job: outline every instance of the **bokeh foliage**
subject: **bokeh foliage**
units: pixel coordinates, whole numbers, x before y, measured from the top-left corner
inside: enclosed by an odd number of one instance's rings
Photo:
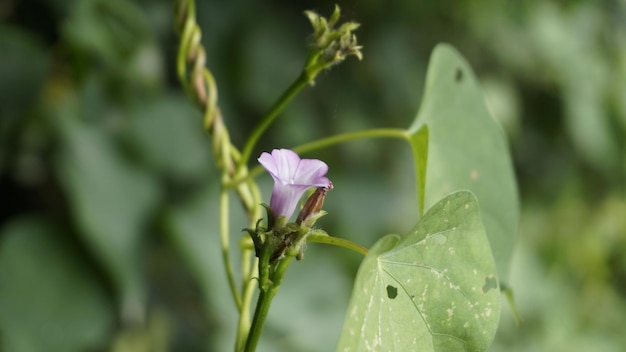
[[[174,77],[175,40],[171,2],[163,0],[10,1],[0,6],[0,287],[0,341],[6,351],[60,350],[179,351],[231,350],[236,309],[230,307],[218,252],[214,173],[207,137],[203,134],[200,115],[183,95]],[[374,127],[407,127],[419,107],[427,61],[436,42],[450,42],[466,57],[477,74],[490,108],[508,133],[522,198],[521,228],[510,277],[523,323],[518,328],[506,307],[492,351],[520,350],[619,351],[626,345],[626,256],[626,61],[626,5],[621,1],[462,1],[339,1],[345,16],[363,24],[358,33],[365,59],[346,63],[324,74],[291,105],[258,149],[289,147],[333,134]],[[197,1],[209,63],[220,89],[220,104],[235,143],[241,144],[253,125],[300,70],[304,58],[309,25],[302,13],[307,8],[329,13],[332,2],[260,2],[240,1]],[[407,233],[414,224],[417,211],[410,152],[403,143],[377,140],[350,143],[315,154],[328,162],[335,187],[325,202],[329,215],[321,221],[327,232],[369,246],[386,233]],[[335,348],[356,268],[362,258],[345,250],[309,245],[304,262],[293,264],[272,309],[261,350],[329,351]],[[269,196],[269,178],[263,175],[264,193]],[[244,221],[233,220],[232,229],[241,228]],[[233,232],[233,244],[242,236]]]

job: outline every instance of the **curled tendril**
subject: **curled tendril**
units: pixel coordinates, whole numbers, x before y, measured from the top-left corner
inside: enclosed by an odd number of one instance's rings
[[[220,109],[217,104],[218,92],[214,76],[206,66],[206,51],[201,42],[202,32],[196,21],[195,4],[194,0],[177,0],[175,6],[175,28],[180,38],[180,42],[177,59],[177,71],[178,77],[187,94],[193,98],[204,113],[204,127],[212,137],[212,149],[217,164],[223,173],[223,182],[227,182],[235,178],[240,178],[249,172],[245,167],[238,170],[235,166],[240,156],[240,152],[233,146]],[[237,191],[247,213],[249,217],[253,219],[256,206],[259,202],[258,191],[255,184],[251,181],[238,184]],[[238,175],[234,175],[237,170]]]

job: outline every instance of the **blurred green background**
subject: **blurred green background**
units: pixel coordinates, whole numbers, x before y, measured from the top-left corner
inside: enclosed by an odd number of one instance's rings
[[[201,115],[180,90],[174,69],[177,40],[173,28],[173,3],[163,0],[3,0],[0,9],[0,351],[229,351],[234,343],[236,312],[228,293],[219,254],[216,195],[217,179],[208,138],[202,130]],[[333,134],[375,127],[408,127],[419,108],[428,56],[436,43],[447,41],[459,49],[478,73],[488,105],[509,136],[522,202],[521,224],[510,278],[523,322],[518,328],[509,309],[505,307],[492,351],[622,351],[626,346],[626,31],[626,2],[617,0],[559,1],[374,1],[339,1],[345,19],[361,22],[357,35],[363,47],[364,61],[352,59],[324,73],[296,99],[262,141],[255,153],[278,147],[290,147]],[[197,12],[210,67],[219,86],[219,102],[235,144],[240,146],[256,122],[295,77],[303,64],[310,27],[302,12],[308,8],[329,16],[334,4],[328,1],[198,1]],[[329,215],[320,222],[329,233],[369,246],[386,233],[406,233],[418,219],[409,146],[396,141],[374,140],[349,143],[306,156],[327,160],[335,188],[326,198]],[[304,261],[293,264],[273,305],[260,351],[329,351],[334,349],[360,257],[345,250],[310,244]],[[233,202],[232,242],[236,244],[246,223],[237,202]],[[271,179],[265,174],[259,180],[265,199],[269,199]]]

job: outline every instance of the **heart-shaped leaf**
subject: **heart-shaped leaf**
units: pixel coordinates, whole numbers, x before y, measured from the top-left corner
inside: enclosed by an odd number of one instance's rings
[[[431,208],[422,218],[410,234],[403,239],[396,235],[385,236],[374,245],[362,263],[358,273],[337,351],[483,351],[490,345],[497,329],[500,312],[499,292],[495,264],[482,222],[476,198],[469,191],[461,191],[449,195]]]
[[[469,65],[455,49],[448,45],[437,45],[432,55],[427,74],[425,92],[419,113],[409,131],[412,148],[414,154],[419,204],[422,213],[449,193],[464,189],[471,190],[478,199],[484,224],[495,258],[500,279],[505,280],[508,276],[509,266],[519,219],[519,202],[510,154],[503,131],[488,111],[479,85]]]

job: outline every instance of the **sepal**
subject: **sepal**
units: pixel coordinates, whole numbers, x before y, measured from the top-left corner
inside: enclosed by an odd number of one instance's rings
[[[270,229],[273,228],[275,223],[276,217],[273,211],[269,205],[265,203],[261,203],[261,205],[266,211],[268,227],[266,228]],[[257,227],[258,229],[259,222],[257,222]]]

